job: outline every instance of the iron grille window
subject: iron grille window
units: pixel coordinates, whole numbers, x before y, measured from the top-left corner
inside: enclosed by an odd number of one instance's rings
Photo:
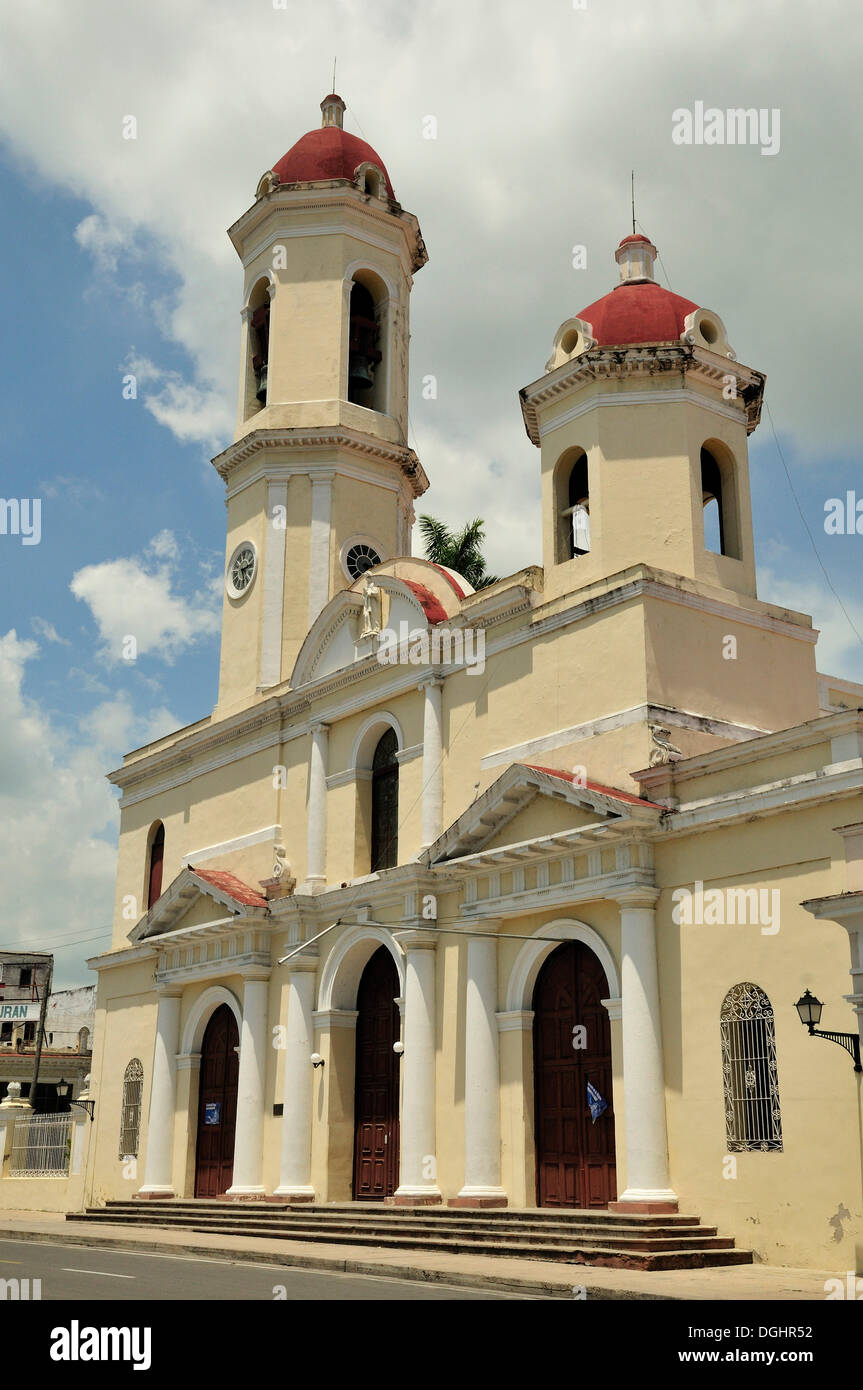
[[[143,1084],[143,1066],[138,1058],[131,1060],[125,1071],[123,1084],[119,1154],[121,1159],[138,1155]]]
[[[723,1002],[720,1019],[727,1144],[728,1152],[753,1150],[781,1151],[783,1147],[773,1011],[769,998],[759,987],[751,983],[741,983],[730,989]]]

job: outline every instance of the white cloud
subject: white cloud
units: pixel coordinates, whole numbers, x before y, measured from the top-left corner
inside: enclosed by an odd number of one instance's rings
[[[70,647],[71,643],[67,638],[62,637],[56,630],[55,626],[51,622],[39,616],[34,616],[31,621],[31,625],[38,636],[51,643]]]
[[[143,556],[113,559],[84,567],[73,575],[70,585],[72,594],[87,605],[96,624],[101,642],[100,657],[109,665],[128,660],[129,638],[133,638],[136,660],[149,654],[171,665],[179,653],[219,630],[220,616],[215,583],[209,581],[191,595],[179,594],[174,587],[180,572],[180,547],[172,533],[163,530],[150,544]]]
[[[863,636],[863,600],[847,594],[837,585],[842,601],[842,607],[825,582],[798,580],[784,577],[769,569],[758,569],[759,593],[771,603],[810,615],[819,634],[816,650],[816,659],[819,672],[853,681],[863,681],[863,645],[853,629]]]
[[[127,695],[105,701],[72,728],[57,725],[43,706],[24,692],[28,669],[38,656],[38,645],[10,631],[0,637],[0,789],[0,881],[3,885],[4,913],[3,944],[56,951],[56,977],[59,985],[89,982],[84,959],[109,945],[116,863],[114,839],[118,818],[115,796],[105,778],[106,769],[117,766],[127,746],[156,738],[178,723],[172,712],[161,708],[138,720]]]
[[[212,450],[218,449],[233,425],[233,416],[221,386],[200,386],[189,383],[180,373],[159,368],[150,360],[132,351],[123,364],[123,373],[135,375],[137,389],[146,388],[142,396],[145,406],[159,423],[166,427],[183,443],[200,442]]]

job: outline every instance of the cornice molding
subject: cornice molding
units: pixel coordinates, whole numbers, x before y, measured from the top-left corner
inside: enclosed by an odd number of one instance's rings
[[[212,460],[212,465],[226,484],[237,467],[266,449],[342,450],[361,458],[372,458],[384,463],[397,466],[410,485],[413,496],[418,499],[429,487],[428,479],[416,454],[410,447],[391,444],[346,427],[319,426],[310,428],[296,427],[269,429],[255,429],[242,436]],[[338,467],[329,459],[326,466],[336,472]],[[296,472],[309,472],[308,466],[296,468]]]
[[[542,429],[540,414],[544,406],[594,381],[632,377],[651,377],[668,374],[688,376],[707,385],[721,387],[725,377],[731,375],[742,388],[739,397],[748,435],[759,423],[765,378],[763,374],[734,361],[689,344],[654,343],[629,347],[596,347],[590,349],[525,387],[519,393],[525,426],[529,438],[537,446],[541,444]],[[648,399],[667,398],[667,393],[633,392],[626,402],[636,404]],[[693,393],[684,386],[680,399],[690,399]]]

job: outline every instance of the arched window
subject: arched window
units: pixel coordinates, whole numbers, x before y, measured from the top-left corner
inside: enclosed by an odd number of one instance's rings
[[[711,552],[737,559],[741,559],[738,519],[736,479],[734,462],[726,449],[718,443],[705,446],[700,450],[700,463],[705,549]]]
[[[158,822],[151,833],[147,877],[147,911],[151,908],[160,897],[162,889],[162,878],[165,834],[163,824]]]
[[[395,730],[389,727],[378,742],[372,761],[371,867],[372,872],[396,866],[398,853],[398,781],[399,767],[397,759],[398,742]]]
[[[561,563],[590,552],[590,503],[587,456],[581,448],[568,451],[558,463],[555,476],[556,563]]]
[[[735,985],[727,994],[722,1004],[720,1020],[727,1146],[729,1152],[750,1150],[781,1151],[783,1147],[773,1011],[769,998],[757,985],[748,982]]]
[[[372,408],[376,372],[382,358],[378,345],[379,333],[374,300],[368,288],[359,282],[353,282],[350,300],[348,400]]]
[[[726,554],[724,527],[722,488],[722,480],[719,466],[711,453],[706,449],[701,449],[701,472],[704,530],[704,541],[706,549],[719,554]]]
[[[121,1123],[119,1153],[121,1159],[138,1156],[139,1146],[141,1111],[143,1084],[143,1068],[140,1060],[134,1057],[127,1066],[124,1074],[121,1109]]]
[[[248,301],[248,340],[246,374],[246,419],[255,410],[266,406],[268,398],[268,373],[271,307],[270,284],[269,279],[263,279],[254,286]]]

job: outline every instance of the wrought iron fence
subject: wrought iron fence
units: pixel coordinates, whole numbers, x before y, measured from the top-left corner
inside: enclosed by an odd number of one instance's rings
[[[69,1114],[43,1114],[18,1119],[14,1131],[11,1155],[10,1176],[22,1178],[35,1177],[67,1176],[69,1172],[72,1138],[73,1117]]]

